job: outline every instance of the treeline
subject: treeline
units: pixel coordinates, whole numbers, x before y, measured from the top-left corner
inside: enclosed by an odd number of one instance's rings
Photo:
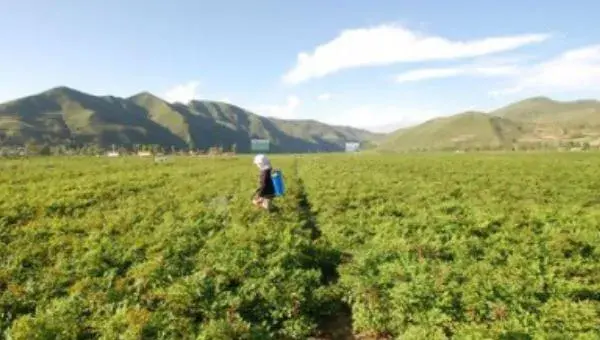
[[[595,151],[600,147],[596,145],[592,146],[589,142],[571,141],[560,141],[548,142],[536,141],[534,142],[521,142],[513,144],[499,145],[470,145],[466,144],[462,145],[458,144],[456,145],[443,147],[419,148],[414,148],[407,150],[410,152],[429,152],[434,151],[457,152],[469,152],[492,151],[562,151],[577,150],[586,151],[594,149]]]
[[[54,145],[44,144],[28,143],[22,146],[0,146],[0,157],[13,156],[74,156],[78,155],[83,156],[90,156],[103,155],[112,152],[118,153],[120,155],[129,155],[141,153],[148,153],[156,155],[164,155],[169,154],[173,155],[182,154],[212,154],[237,153],[237,148],[235,144],[228,147],[218,146],[214,146],[207,149],[179,148],[174,146],[166,147],[156,144],[137,144],[130,146],[113,145],[109,147],[105,147],[95,144],[67,145]]]

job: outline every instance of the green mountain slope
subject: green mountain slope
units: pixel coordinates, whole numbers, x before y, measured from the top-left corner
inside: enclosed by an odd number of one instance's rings
[[[35,96],[31,96],[0,105],[0,143],[5,144],[22,144],[29,142],[56,144],[63,144],[71,142],[88,143],[103,145],[116,144],[151,143],[156,140],[162,140],[165,144],[178,145],[183,144],[182,140],[172,134],[163,126],[147,119],[145,111],[138,106],[126,100],[113,97],[97,97],[64,87],[59,87]]]
[[[472,148],[488,146],[500,147],[510,145],[514,139],[519,138],[523,132],[523,127],[509,120],[479,112],[467,112],[452,116],[434,119],[412,128],[399,130],[391,135],[379,145],[380,150],[389,151],[428,150],[438,150],[462,148]]]
[[[168,129],[171,133],[187,143],[191,138],[188,125],[184,114],[168,103],[150,93],[144,92],[129,98],[129,100],[145,110],[149,119],[158,124]]]
[[[544,97],[536,97],[517,102],[495,111],[491,112],[491,114],[509,119],[520,124],[527,124],[530,131],[519,140],[523,142],[535,143],[568,142],[587,143],[597,146],[600,142],[600,102],[595,100],[581,100],[561,102]]]
[[[556,101],[546,97],[535,97],[529,99],[523,100],[494,111],[491,114],[509,119],[514,121],[547,124],[556,124],[578,126],[583,124],[586,125],[595,126],[600,124],[600,101],[592,100],[582,100],[566,102]]]
[[[377,150],[386,151],[433,150],[486,149],[506,149],[524,147],[556,147],[570,143],[596,145],[600,145],[600,102],[593,100],[582,100],[563,102],[543,97],[534,97],[514,103],[489,113],[477,112],[468,112],[446,117],[434,119],[413,127],[401,129],[389,135],[380,144]]]
[[[0,145],[22,145],[30,142],[52,145],[77,144],[95,144],[105,147],[115,144],[130,147],[137,144],[156,144],[168,147],[204,149],[214,146],[229,148],[235,144],[238,151],[245,152],[250,151],[250,139],[255,138],[270,138],[272,152],[341,151],[347,141],[366,141],[379,135],[362,130],[346,127],[331,126],[314,121],[298,121],[271,119],[257,115],[235,105],[211,101],[193,101],[187,105],[169,103],[156,96],[146,92],[126,98],[108,96],[98,97],[65,87],[58,87],[39,94],[0,104]]]

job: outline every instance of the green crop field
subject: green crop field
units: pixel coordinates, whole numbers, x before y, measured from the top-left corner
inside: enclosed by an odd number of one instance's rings
[[[449,339],[600,339],[600,155],[592,153],[526,154],[453,154],[388,156],[366,155],[313,155],[273,157],[274,166],[283,170],[287,194],[276,200],[277,211],[268,214],[249,204],[259,176],[251,158],[176,158],[157,165],[152,159],[124,158],[58,157],[0,160],[0,336],[9,339],[265,339],[350,338]]]

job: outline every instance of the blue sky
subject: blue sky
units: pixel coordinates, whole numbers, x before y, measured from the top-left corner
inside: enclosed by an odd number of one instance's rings
[[[430,1],[233,1],[151,0],[57,1],[7,0],[0,2],[0,81],[0,102],[43,91],[54,86],[65,85],[93,94],[127,96],[143,91],[149,91],[171,101],[197,99],[225,100],[264,115],[286,118],[311,118],[329,123],[366,127],[414,124],[436,116],[452,114],[466,110],[490,110],[529,96],[546,95],[557,99],[600,98],[600,30],[596,29],[600,2],[590,0],[570,1]]]

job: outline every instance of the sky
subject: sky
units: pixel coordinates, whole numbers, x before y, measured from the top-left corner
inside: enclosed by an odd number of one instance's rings
[[[77,0],[0,0],[0,102],[35,94],[57,86],[68,86],[90,94],[126,97],[147,90],[170,102],[208,99],[226,101],[262,115],[290,119],[314,119],[331,124],[352,126],[382,131],[468,110],[489,111],[528,97],[546,96],[559,100],[600,98],[600,30],[596,29],[600,1],[460,0],[383,1],[304,0],[300,1],[262,0],[251,1],[149,0]]]

